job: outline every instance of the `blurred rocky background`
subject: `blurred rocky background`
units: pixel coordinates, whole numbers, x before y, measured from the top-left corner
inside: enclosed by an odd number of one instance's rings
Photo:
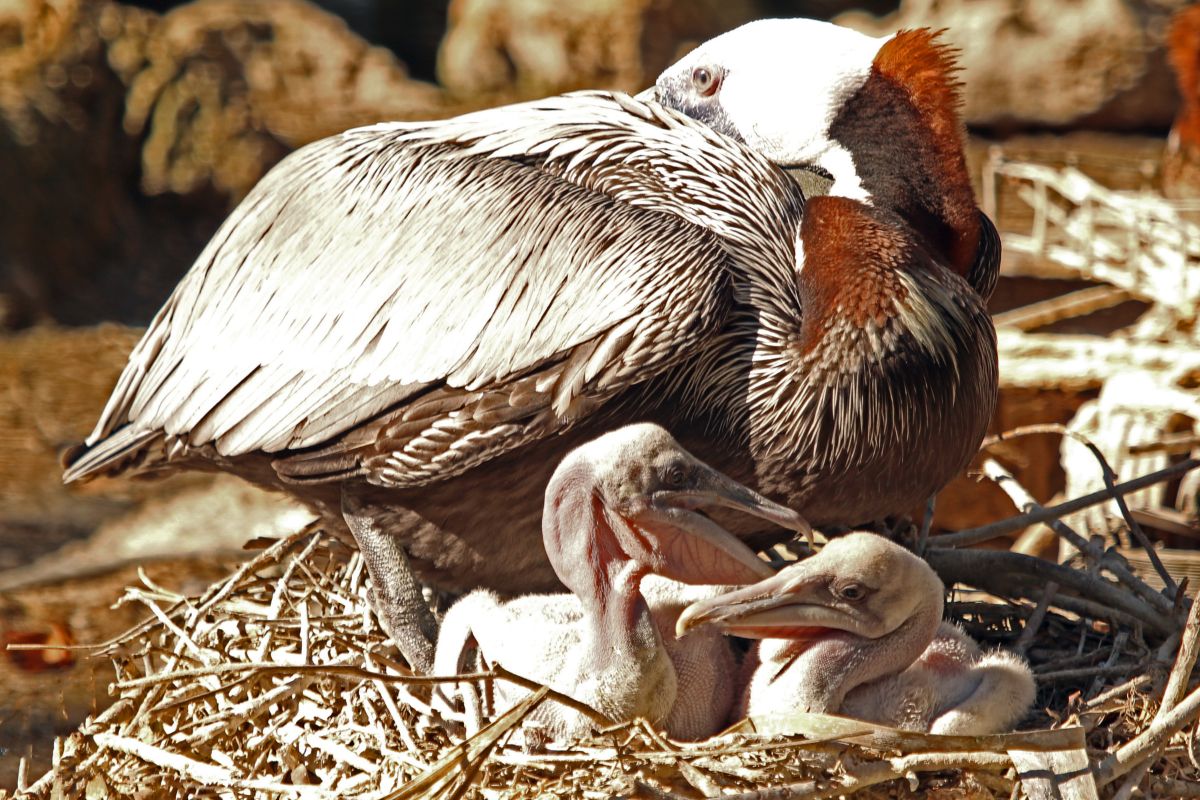
[[[62,488],[57,454],[87,434],[140,331],[231,208],[289,150],[348,127],[385,120],[433,118],[584,87],[638,91],[694,44],[754,18],[797,15],[831,19],[876,35],[913,25],[947,28],[947,38],[960,48],[973,162],[982,182],[998,141],[1008,156],[1073,163],[1113,189],[1159,192],[1164,139],[1183,104],[1166,51],[1168,19],[1185,3],[1168,0],[620,0],[200,0],[188,3],[93,0],[0,0],[0,637],[5,641],[99,641],[134,621],[107,609],[141,564],[151,563],[146,582],[185,591],[237,554],[244,539],[296,528],[307,512],[231,480],[196,474],[157,482],[107,481]],[[0,652],[0,754],[0,785],[11,785],[15,759],[52,730],[71,728],[103,698],[91,661],[61,649],[56,658],[31,660]],[[1003,430],[1027,422],[1067,422],[1100,394],[1104,375],[1083,373],[1073,380],[1016,379],[1006,387],[995,427]],[[1015,256],[1007,261],[993,309],[1003,315],[1096,285],[1088,277]],[[1094,313],[1052,316],[1042,329],[1069,337],[1102,337],[1138,322],[1153,304],[1133,291],[1098,305]],[[957,529],[1012,513],[1001,492],[963,478],[940,498],[938,525]],[[1010,464],[1026,487],[1044,502],[1066,487],[1057,439],[1025,444]],[[1000,228],[1022,223],[1021,210],[998,206]]]

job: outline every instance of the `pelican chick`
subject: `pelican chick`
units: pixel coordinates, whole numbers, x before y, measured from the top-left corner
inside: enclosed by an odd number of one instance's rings
[[[678,635],[709,621],[728,634],[762,640],[748,658],[739,710],[743,715],[758,716],[796,711],[840,714],[911,730],[944,734],[977,735],[1012,729],[1035,700],[1035,682],[1028,666],[1020,657],[1001,651],[985,652],[958,627],[942,621],[944,585],[925,561],[894,543],[873,534],[853,533],[830,542],[816,555],[784,569],[767,580],[691,605],[678,620]]]
[[[487,590],[469,593],[447,612],[435,653],[434,671],[439,674],[460,673],[471,638],[481,660],[547,685],[587,705],[617,723],[643,717],[655,723],[667,722],[670,735],[712,732],[723,722],[733,698],[729,689],[723,708],[713,708],[713,675],[699,664],[674,665],[640,586],[650,572],[682,583],[741,584],[771,574],[769,568],[742,542],[695,509],[716,506],[742,511],[791,529],[804,529],[803,519],[698,461],[658,425],[643,423],[621,428],[572,450],[556,469],[546,490],[542,534],[548,558],[559,578],[574,594],[532,595],[505,602]],[[577,736],[590,728],[587,717],[558,703],[546,703],[536,711],[533,720],[555,738]],[[707,724],[691,714],[671,715],[693,685],[709,695],[695,699],[707,707]],[[499,705],[512,705],[516,694],[497,687]],[[654,591],[665,597],[676,597],[675,616],[682,608],[677,594],[659,585]],[[677,657],[694,659],[695,653],[676,645]],[[679,719],[679,730],[671,730],[672,719]]]

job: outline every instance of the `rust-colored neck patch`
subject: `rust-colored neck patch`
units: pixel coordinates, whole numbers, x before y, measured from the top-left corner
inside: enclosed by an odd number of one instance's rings
[[[1168,60],[1175,73],[1177,84],[1182,100],[1180,110],[1173,127],[1178,136],[1181,149],[1189,145],[1194,148],[1200,148],[1200,4],[1193,4],[1181,10],[1172,17],[1167,37]]]
[[[901,31],[882,45],[875,58],[873,65],[878,74],[904,88],[941,150],[947,155],[958,153],[960,162],[964,143],[959,113],[962,103],[960,91],[962,84],[957,78],[956,50],[941,40],[942,31],[915,29]]]
[[[799,278],[802,302],[804,311],[800,347],[807,352],[818,346],[836,322],[848,322],[860,329],[873,325],[881,327],[896,314],[897,302],[905,297],[906,290],[897,274],[912,254],[912,240],[899,228],[880,218],[881,212],[856,200],[834,196],[820,196],[811,199],[806,207],[801,232],[804,249],[804,261]]]
[[[874,60],[870,76],[856,94],[847,100],[829,132],[850,151],[865,190],[880,204],[896,212],[914,228],[953,270],[965,277],[974,265],[980,242],[980,221],[964,153],[964,132],[959,113],[961,102],[954,49],[940,40],[940,32],[920,29],[900,32],[881,46]]]

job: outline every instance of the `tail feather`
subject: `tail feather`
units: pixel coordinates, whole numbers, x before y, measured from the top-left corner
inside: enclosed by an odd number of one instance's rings
[[[1035,679],[1027,661],[1018,655],[1000,649],[983,654],[970,671],[979,679],[976,688],[969,696],[932,721],[930,733],[946,735],[983,735],[1011,731],[1023,718],[1035,701],[1037,690]]]
[[[152,430],[136,430],[127,425],[89,447],[85,445],[73,449],[64,456],[64,483],[70,483],[95,476],[102,472],[116,467],[142,454],[149,445],[162,438],[161,432]]]

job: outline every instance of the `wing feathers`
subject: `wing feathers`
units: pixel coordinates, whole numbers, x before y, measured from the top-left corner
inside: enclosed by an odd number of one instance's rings
[[[722,234],[732,215],[664,194],[663,175],[680,166],[692,172],[728,162],[731,154],[695,151],[713,138],[696,125],[627,98],[577,94],[428,124],[391,124],[350,131],[296,151],[267,175],[219,230],[139,343],[90,441],[96,443],[129,422],[138,430],[179,434],[190,448],[211,445],[228,457],[259,450],[278,453],[280,475],[319,480],[366,468],[375,482],[410,486],[452,474],[572,422],[628,386],[654,377],[690,355],[723,321],[729,302],[730,256],[710,227]]]

